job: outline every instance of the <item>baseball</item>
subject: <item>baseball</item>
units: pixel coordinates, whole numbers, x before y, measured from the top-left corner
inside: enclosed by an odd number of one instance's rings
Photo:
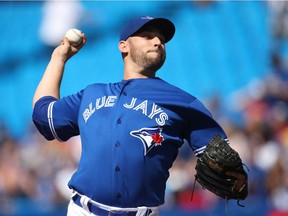
[[[82,35],[82,31],[77,29],[70,29],[66,32],[65,37],[67,37],[69,41],[72,46],[78,46],[82,41],[83,40]]]

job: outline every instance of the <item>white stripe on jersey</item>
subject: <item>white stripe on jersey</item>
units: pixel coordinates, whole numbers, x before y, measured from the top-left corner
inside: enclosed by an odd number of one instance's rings
[[[61,142],[63,142],[57,135],[55,130],[53,122],[53,118],[52,111],[54,104],[57,101],[54,101],[50,103],[48,107],[47,118],[48,116],[48,121],[51,132],[54,137],[55,138]]]
[[[206,146],[204,146],[200,148],[195,150],[194,152],[195,156],[197,156],[203,153],[206,148]]]
[[[195,156],[202,154],[205,150],[206,148],[206,146],[204,146],[200,148],[195,150],[194,152]],[[225,140],[229,146],[230,142],[228,138],[226,138]]]

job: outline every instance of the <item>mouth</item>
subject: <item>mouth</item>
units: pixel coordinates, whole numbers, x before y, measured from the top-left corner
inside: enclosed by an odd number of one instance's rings
[[[156,53],[160,55],[162,55],[162,52],[158,50],[150,50],[146,53]]]
[[[150,52],[154,52],[161,53],[160,50],[156,49],[158,50],[149,50],[148,53]]]

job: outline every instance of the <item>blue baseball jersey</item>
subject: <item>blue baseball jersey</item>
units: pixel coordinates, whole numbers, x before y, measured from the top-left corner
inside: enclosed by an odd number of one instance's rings
[[[70,187],[100,203],[119,207],[156,206],[163,204],[166,182],[169,176],[169,169],[172,165],[182,144],[187,140],[195,155],[201,155],[209,141],[218,133],[225,139],[225,133],[221,127],[213,118],[207,109],[197,98],[166,82],[159,78],[129,79],[117,83],[105,84],[92,84],[76,94],[65,97],[59,100],[50,96],[46,96],[38,100],[33,110],[33,121],[40,132],[47,140],[57,139],[64,142],[71,137],[81,134],[82,152],[78,168],[67,185]]]

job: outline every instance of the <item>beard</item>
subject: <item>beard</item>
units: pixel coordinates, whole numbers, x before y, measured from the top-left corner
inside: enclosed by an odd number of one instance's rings
[[[161,68],[164,63],[166,58],[166,54],[164,49],[151,50],[151,51],[146,52],[140,51],[137,49],[133,47],[130,51],[131,57],[132,60],[137,64],[142,67],[151,71],[155,72]]]

